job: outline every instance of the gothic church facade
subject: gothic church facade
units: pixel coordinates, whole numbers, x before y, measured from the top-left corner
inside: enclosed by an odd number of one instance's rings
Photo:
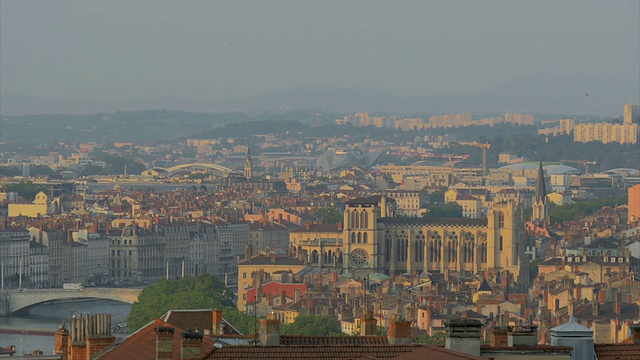
[[[488,213],[488,217],[483,219],[460,218],[450,219],[437,219],[395,216],[395,201],[380,194],[372,197],[355,199],[346,203],[342,234],[342,247],[338,253],[343,255],[341,262],[344,269],[362,276],[375,272],[390,274],[439,271],[446,274],[452,271],[475,274],[488,270],[500,275],[508,271],[517,280],[521,272],[521,261],[524,257],[524,217],[522,207],[517,201],[507,201],[495,203]],[[322,254],[323,249],[315,249]]]

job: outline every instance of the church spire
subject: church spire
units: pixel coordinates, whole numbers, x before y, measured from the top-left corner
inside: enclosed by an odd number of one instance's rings
[[[532,217],[532,221],[539,220],[543,222],[545,228],[549,221],[549,215],[548,202],[543,168],[542,161],[540,161],[539,166],[536,185],[535,192],[532,203],[533,210]]]
[[[537,177],[537,181],[535,191],[535,197],[536,197],[540,200],[545,199],[547,195],[543,168],[542,161],[540,161],[539,166]]]
[[[247,180],[252,178],[252,163],[251,159],[250,146],[247,147],[246,159],[244,165],[244,176]]]

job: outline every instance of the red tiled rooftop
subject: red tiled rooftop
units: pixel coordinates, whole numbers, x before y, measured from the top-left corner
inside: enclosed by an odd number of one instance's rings
[[[180,332],[186,331],[164,321],[157,319],[142,328],[128,336],[123,342],[108,350],[95,359],[107,360],[111,359],[115,360],[130,359],[134,360],[138,359],[143,360],[156,358],[156,336],[155,327],[173,327],[175,331],[173,339],[173,355],[174,359],[179,359],[181,354],[181,339]],[[202,355],[206,354],[213,346],[213,342],[210,338],[204,337],[202,347]]]
[[[420,345],[367,345],[346,346],[332,345],[293,345],[291,346],[223,346],[219,348],[213,348],[205,358],[210,359],[249,359],[253,360],[264,359],[326,359],[343,360],[369,358],[374,359],[391,359],[418,350],[424,350],[424,354],[419,359],[440,360],[468,359],[479,360],[480,358],[458,353],[458,357],[454,357],[455,351],[449,354]]]
[[[640,359],[640,344],[595,344],[594,347],[596,355],[599,360],[605,360],[628,359]]]
[[[289,346],[294,345],[335,345],[352,346],[356,345],[361,346],[384,345],[388,345],[387,336],[316,336],[294,335],[281,335],[280,340],[280,345],[285,345]]]

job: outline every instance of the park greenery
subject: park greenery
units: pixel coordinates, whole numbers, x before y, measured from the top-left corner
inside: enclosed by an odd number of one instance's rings
[[[159,279],[157,283],[144,288],[136,302],[132,306],[127,319],[128,328],[133,332],[166,313],[170,310],[205,309],[222,309],[224,318],[243,334],[254,334],[254,317],[240,312],[235,306],[235,300],[232,293],[228,291],[223,282],[215,276],[208,274],[201,274],[194,277],[188,276],[178,279]]]
[[[600,199],[596,199],[557,206],[552,209],[550,213],[550,223],[560,223],[581,218],[592,214],[596,211],[606,206],[613,207],[627,203],[627,195],[623,195]]]
[[[17,183],[9,183],[4,185],[4,189],[8,192],[14,192],[26,200],[33,201],[35,197],[40,190],[30,181],[22,181]]]
[[[425,218],[463,218],[463,209],[459,204],[455,203],[449,203],[447,204],[440,204],[429,206],[428,211],[422,216]]]
[[[319,208],[316,212],[316,216],[322,223],[329,224],[337,224],[343,220],[343,213],[338,207],[332,206],[330,207],[325,207]]]
[[[296,317],[293,323],[283,325],[281,329],[281,334],[286,335],[314,335],[318,336],[329,335],[344,335],[341,331],[339,323],[336,319],[330,316],[320,316],[304,315]]]

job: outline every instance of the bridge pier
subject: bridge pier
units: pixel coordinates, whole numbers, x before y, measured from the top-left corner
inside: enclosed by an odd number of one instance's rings
[[[0,293],[0,317],[7,316],[11,315],[10,314],[10,305],[8,295],[3,291],[1,292]]]

